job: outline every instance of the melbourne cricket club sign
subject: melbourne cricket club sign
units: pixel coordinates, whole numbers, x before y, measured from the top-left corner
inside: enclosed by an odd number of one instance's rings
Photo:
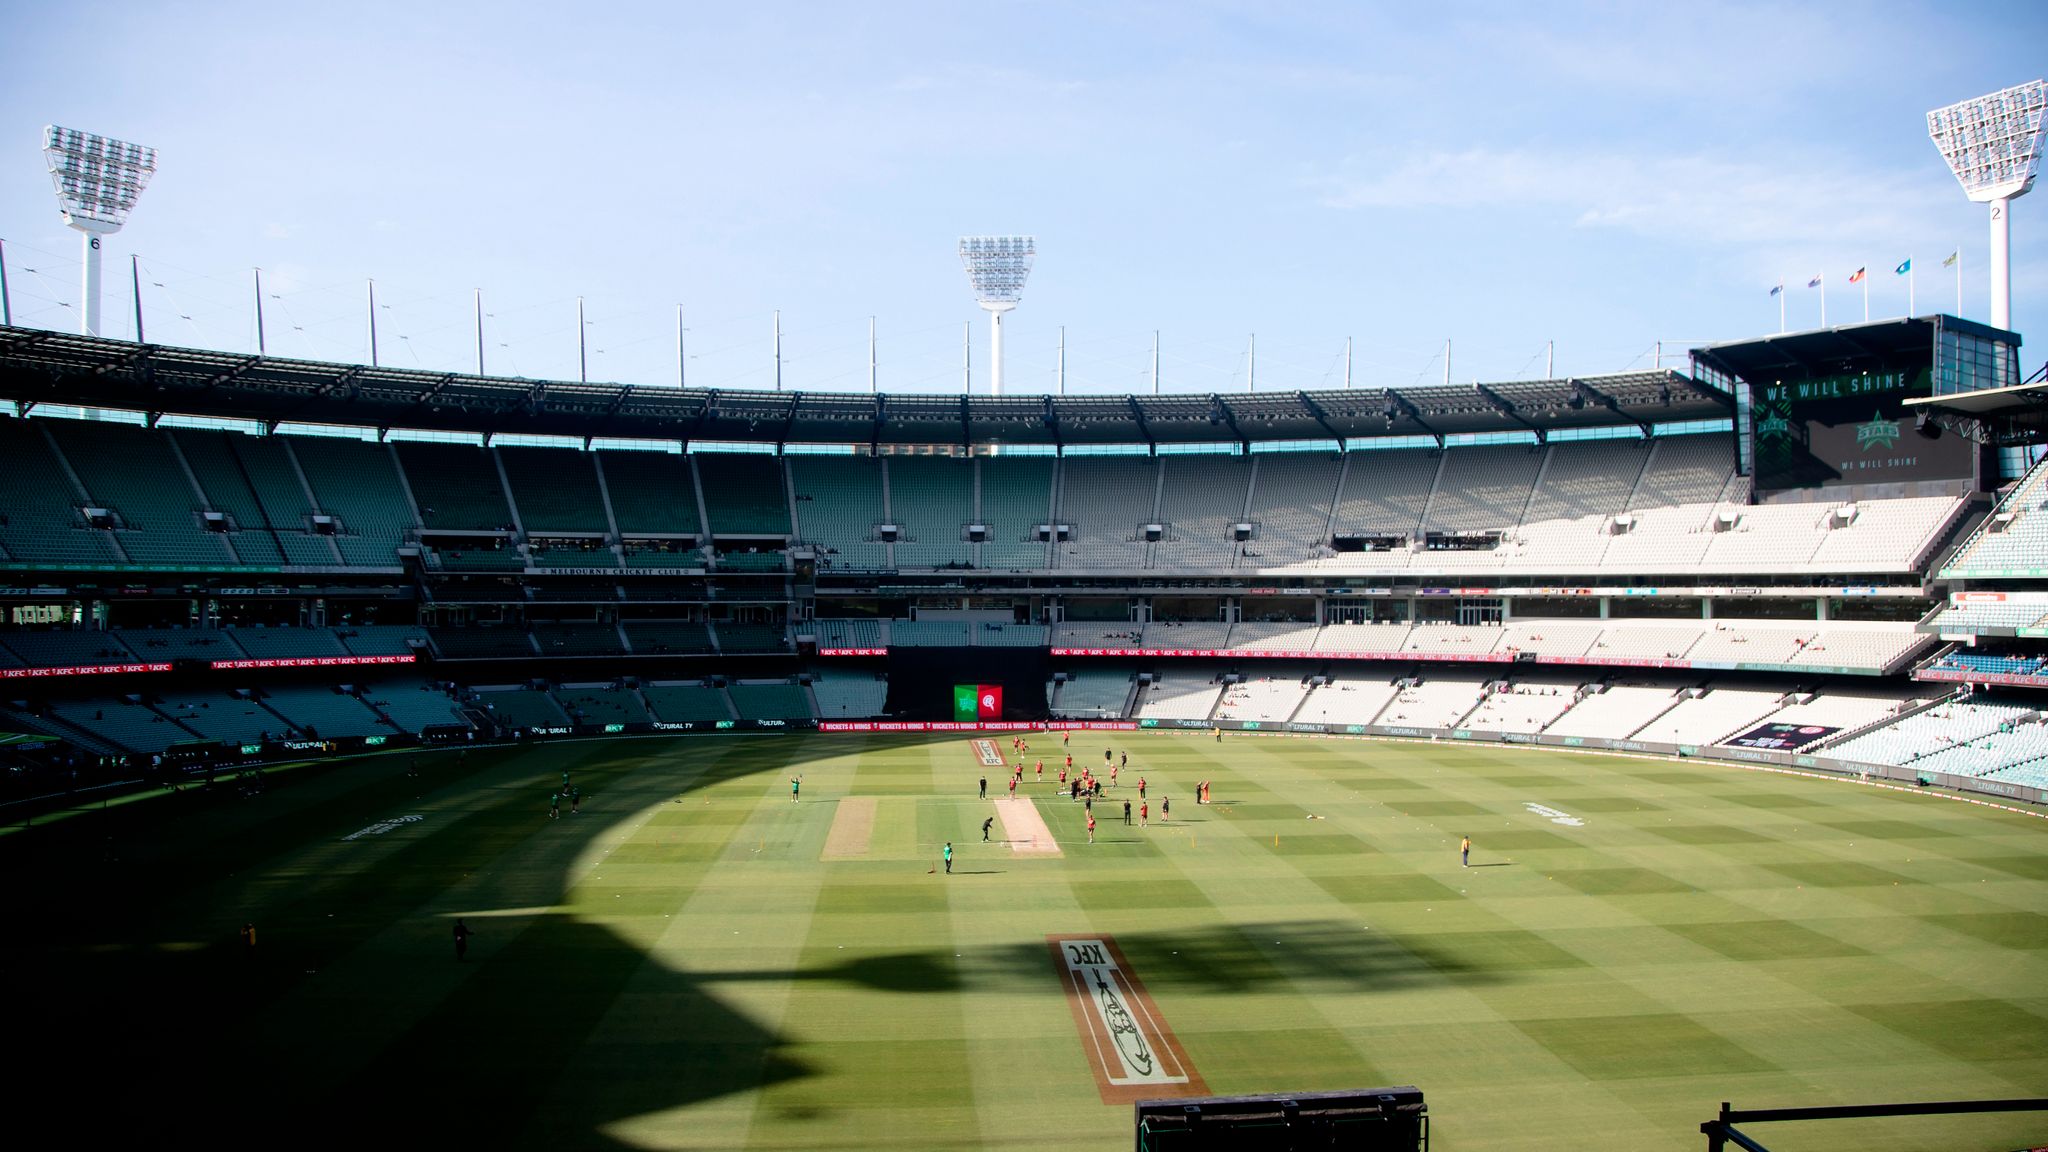
[[[1103,1101],[1114,1104],[1153,1098],[1207,1095],[1207,1087],[1189,1063],[1182,1047],[1111,937],[1103,935],[1053,935],[1046,938],[1066,985],[1067,997]]]

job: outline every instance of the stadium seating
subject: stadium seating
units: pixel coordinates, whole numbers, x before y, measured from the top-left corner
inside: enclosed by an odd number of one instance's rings
[[[1124,715],[1135,675],[1128,669],[1113,669],[1094,667],[1079,667],[1070,672],[1068,680],[1058,686],[1050,702],[1053,715],[1079,719],[1119,718]]]
[[[973,545],[966,541],[965,527],[974,521],[975,464],[972,460],[949,457],[896,456],[886,459],[889,519],[903,531],[893,546],[894,564],[900,568],[933,568],[970,563]]]
[[[876,648],[887,645],[883,635],[884,621],[869,619],[819,619],[807,625],[797,625],[797,632],[814,635],[819,648]]]
[[[1050,630],[1046,625],[985,622],[970,627],[970,643],[975,646],[998,647],[1043,647],[1048,645]]]
[[[1484,680],[1476,674],[1449,673],[1439,675],[1432,670],[1420,673],[1421,682],[1402,688],[1380,714],[1378,724],[1425,728],[1452,728],[1479,703],[1484,690]]]
[[[716,536],[738,535],[788,537],[791,533],[790,515],[781,459],[753,454],[706,453],[691,457],[699,478],[709,521],[708,528]]]
[[[44,421],[0,418],[0,459],[7,463],[0,471],[0,543],[8,560],[66,564],[105,564],[117,561],[111,533],[92,530],[80,510],[88,503],[71,483],[45,438]]]
[[[873,672],[822,669],[816,671],[811,686],[819,718],[825,720],[851,720],[882,716],[886,702],[888,685],[885,678]]]
[[[1401,688],[1387,677],[1391,673],[1374,675],[1349,672],[1340,669],[1333,673],[1329,682],[1313,689],[1306,697],[1297,713],[1297,719],[1304,722],[1344,725],[1372,724]]]
[[[1206,719],[1216,704],[1222,690],[1212,671],[1201,669],[1162,669],[1140,697],[1135,715],[1142,718],[1179,719]]]
[[[1142,533],[1143,526],[1154,521],[1160,475],[1157,461],[1149,459],[1076,457],[1062,462],[1057,521],[1071,527],[1072,537],[1055,548],[1057,567],[1067,570],[1138,570],[1145,567],[1150,548]]]
[[[608,623],[563,622],[559,623],[536,622],[530,628],[543,656],[606,656],[622,654],[625,650],[616,627]]]
[[[1274,453],[1256,457],[1251,499],[1246,520],[1254,526],[1254,538],[1241,549],[1240,566],[1254,569],[1311,564],[1327,552],[1330,523],[1342,461],[1335,455]]]
[[[568,716],[547,692],[529,688],[497,686],[476,688],[473,692],[473,700],[498,724],[505,727],[549,727],[568,726],[571,722]]]
[[[334,632],[351,654],[361,656],[386,655],[404,655],[427,643],[426,629],[415,625],[364,625],[339,626]]]
[[[881,541],[879,527],[889,521],[884,503],[881,461],[868,457],[803,457],[788,458],[797,512],[796,536],[818,548],[820,567],[866,571],[888,568],[888,546]]]
[[[1277,621],[1265,622],[1239,622],[1231,630],[1228,643],[1232,649],[1249,652],[1264,651],[1305,651],[1314,648],[1319,630],[1313,623]]]
[[[1409,624],[1381,623],[1361,624],[1341,623],[1327,626],[1316,636],[1315,647],[1318,651],[1343,653],[1354,652],[1398,653],[1404,649],[1412,628]]]
[[[1664,682],[1611,684],[1603,691],[1585,693],[1572,707],[1550,723],[1544,731],[1552,736],[1586,738],[1628,738],[1680,702],[1676,682]]]
[[[1160,480],[1157,519],[1163,531],[1149,558],[1149,567],[1168,569],[1230,567],[1247,558],[1240,555],[1246,548],[1233,540],[1232,527],[1245,519],[1254,461],[1246,457],[1212,456],[1173,456],[1159,459]]]
[[[1225,688],[1215,710],[1215,717],[1220,720],[1251,721],[1262,723],[1277,723],[1287,721],[1301,704],[1309,689],[1300,679],[1283,675],[1265,676],[1254,674],[1249,678]]]
[[[704,530],[700,520],[697,490],[689,459],[681,455],[640,451],[599,451],[592,454],[597,468],[602,472],[609,501],[621,535],[688,535],[701,538]]]
[[[1461,449],[1446,453],[1443,468],[1423,518],[1425,531],[1453,531],[1506,530],[1519,522],[1545,458],[1543,449],[1524,445],[1500,445]]]
[[[260,742],[265,736],[283,734],[291,725],[288,720],[264,708],[257,700],[238,697],[220,691],[163,693],[156,706],[160,712],[204,740],[235,744]]]
[[[346,531],[332,542],[351,565],[396,567],[399,562],[394,550],[419,526],[391,453],[391,446],[324,437],[305,436],[275,438],[304,475],[302,489],[309,485],[322,512],[340,517]],[[271,476],[267,485],[297,480],[296,473]],[[246,462],[252,444],[265,444],[260,440],[237,446]],[[281,535],[288,557],[294,554],[294,540]],[[472,460],[482,453],[469,449]]]
[[[268,515],[237,458],[230,438],[248,439],[240,433],[183,429],[163,433],[190,467],[210,509],[226,514],[235,530],[227,535],[236,558],[245,565],[283,565],[285,558]],[[286,520],[284,527],[297,530],[303,522],[299,515]]]
[[[728,685],[728,693],[741,720],[806,719],[812,716],[809,700],[801,686],[787,682],[738,682]]]
[[[124,425],[55,420],[46,423],[67,461],[85,483],[92,504],[117,513],[119,526],[116,537],[123,551],[136,563],[217,566],[236,562],[220,535],[201,528],[199,514],[205,505],[172,449],[170,441],[159,431]]]
[[[370,706],[355,696],[327,687],[274,687],[264,690],[262,703],[271,711],[288,720],[301,733],[326,739],[388,735],[391,730]]]
[[[399,679],[379,682],[364,689],[364,700],[400,731],[415,736],[427,728],[451,725],[467,725],[455,700],[442,688],[422,680]]]
[[[1054,627],[1052,645],[1056,647],[1133,649],[1143,647],[1144,626],[1130,622],[1085,621],[1060,623]]]
[[[407,441],[393,445],[415,503],[419,506],[425,528],[459,531],[509,531],[515,525],[495,459],[488,449],[459,444]]]
[[[569,716],[579,724],[645,724],[652,720],[645,704],[633,689],[605,684],[565,684],[556,687],[554,694]]]
[[[205,738],[198,733],[183,727],[141,703],[122,698],[81,701],[53,701],[49,707],[52,715],[71,727],[136,753],[151,754],[160,753],[175,745],[201,743]]]
[[[1678,744],[1710,744],[1748,730],[1781,707],[1786,693],[1784,688],[1710,687],[1697,696],[1682,693],[1678,703],[1632,734],[1635,739]]]
[[[707,653],[713,651],[709,633],[702,622],[680,621],[627,621],[624,626],[634,653],[642,655],[661,655]]]
[[[1928,624],[1940,633],[1975,633],[1987,629],[2017,629],[2043,626],[2043,621],[2048,619],[2048,605],[2020,603],[1967,603],[1944,605]]]
[[[567,449],[509,446],[492,449],[503,466],[521,527],[529,536],[556,533],[609,533],[610,525],[592,454]]]
[[[780,624],[746,623],[730,621],[718,621],[711,625],[719,650],[726,654],[747,653],[769,653],[786,652],[791,650],[787,629]]]
[[[1426,450],[1399,449],[1357,452],[1349,455],[1332,525],[1334,535],[1391,534],[1412,536],[1417,533],[1444,454]],[[1391,564],[1396,557],[1405,562],[1405,552],[1382,557]],[[1356,556],[1330,558],[1327,562],[1358,560]]]
[[[1575,703],[1580,686],[1575,678],[1537,677],[1499,683],[1464,720],[1463,727],[1475,731],[1531,734],[1540,732]]]
[[[1040,459],[995,457],[978,459],[981,519],[989,531],[980,548],[980,567],[1002,570],[1038,570],[1047,567],[1050,546],[1036,534],[1040,525],[1052,523],[1053,461]]]
[[[1973,747],[1972,742],[1998,733],[2001,729],[2039,711],[2033,703],[1994,694],[1982,694],[1965,701],[1951,701],[1850,739],[1825,745],[1825,754],[1842,759],[1915,767],[1922,760],[1958,747]],[[1944,758],[1950,766],[1940,770],[1967,774],[1995,769],[2008,763],[1995,749],[1989,751],[1982,755],[1963,755]]]
[[[232,633],[214,629],[117,629],[110,634],[145,661],[193,660],[206,662],[247,658],[249,654],[234,641]]]
[[[897,620],[889,624],[889,644],[893,647],[964,647],[969,645],[970,623],[963,621],[927,621]]]
[[[1994,577],[2009,573],[2039,575],[2048,570],[2048,465],[2048,463],[2047,455],[2029,469],[1995,508],[1992,516],[1959,548],[1940,572],[1945,579],[1978,576]]]
[[[657,720],[671,723],[720,721],[734,719],[735,715],[723,690],[693,681],[689,682],[659,682],[643,685],[641,693]]]
[[[115,635],[102,631],[59,629],[39,631],[0,631],[0,642],[18,658],[25,667],[89,666],[133,662],[142,658],[123,645]]]
[[[499,625],[495,626],[450,627],[429,629],[433,645],[442,659],[468,659],[530,658],[539,654],[523,627]]]

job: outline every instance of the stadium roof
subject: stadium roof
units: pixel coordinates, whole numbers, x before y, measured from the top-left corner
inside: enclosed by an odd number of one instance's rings
[[[1714,344],[1691,350],[1695,361],[1756,385],[1789,377],[1802,378],[1880,371],[1896,365],[1901,357],[1927,358],[1933,350],[1936,332],[1945,328],[2019,347],[2019,334],[1953,316],[1933,315],[1841,326]]]
[[[534,380],[316,362],[151,345],[0,326],[0,397],[26,404],[61,404],[233,419],[504,434],[515,433],[599,438],[885,444],[1098,444],[1286,441],[1530,431],[1727,418],[1730,398],[1675,371],[1638,372],[1565,379],[1389,389],[1141,396],[987,396],[739,391]]]

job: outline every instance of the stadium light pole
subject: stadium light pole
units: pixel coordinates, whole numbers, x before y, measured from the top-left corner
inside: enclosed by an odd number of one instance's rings
[[[1002,315],[1016,306],[1035,259],[1035,239],[1029,236],[980,236],[961,238],[959,252],[979,305],[991,315],[991,395],[1001,395],[1003,362],[1002,343]]]
[[[81,332],[89,336],[99,336],[102,237],[119,231],[156,169],[156,149],[52,125],[44,128],[44,154],[66,224],[83,233],[83,267],[81,289]]]
[[[2038,80],[1928,112],[1928,132],[1970,200],[1990,204],[1991,325],[2003,329],[2010,328],[2010,202],[2031,189],[2040,165],[2045,115],[2048,111],[2048,83]]]
[[[140,292],[139,265],[139,256],[131,253],[131,279],[133,298],[136,339],[136,343],[141,344],[145,342],[142,304]],[[4,277],[0,277],[0,287],[4,287]]]

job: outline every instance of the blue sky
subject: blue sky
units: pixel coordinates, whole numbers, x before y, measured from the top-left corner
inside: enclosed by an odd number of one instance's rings
[[[877,317],[883,390],[958,391],[963,323],[971,321],[976,390],[987,387],[987,331],[954,252],[962,233],[1034,233],[1038,266],[1006,328],[1008,392],[1049,392],[1063,324],[1070,391],[1147,391],[1154,329],[1168,391],[1242,391],[1253,332],[1260,390],[1339,386],[1346,336],[1361,386],[1440,381],[1447,338],[1455,380],[1540,377],[1550,339],[1560,375],[1649,367],[1653,352],[1777,330],[1771,284],[1787,280],[1791,328],[1819,324],[1812,273],[1826,274],[1830,323],[1862,318],[1850,271],[1869,265],[1873,318],[1906,311],[1899,260],[1915,258],[1919,312],[1955,309],[1955,280],[1940,260],[1962,249],[1964,315],[1988,318],[1986,209],[1967,201],[1924,133],[1927,109],[2042,76],[2048,4],[1462,4],[622,5],[567,17],[564,5],[17,5],[0,46],[0,225],[17,323],[75,329],[78,239],[61,225],[38,146],[48,121],[157,146],[161,167],[127,229],[107,244],[107,333],[132,336],[129,255],[142,257],[147,335],[156,342],[253,351],[250,268],[264,268],[270,352],[352,362],[365,359],[364,281],[378,281],[380,358],[395,366],[473,369],[472,290],[484,291],[489,372],[571,380],[577,375],[575,298],[585,298],[591,379],[673,383],[675,308],[685,306],[692,386],[769,387],[773,310],[781,309],[787,388],[865,389],[868,318]],[[2048,190],[2014,207],[2014,326],[2038,341],[2022,358],[2031,371],[2048,345]]]

